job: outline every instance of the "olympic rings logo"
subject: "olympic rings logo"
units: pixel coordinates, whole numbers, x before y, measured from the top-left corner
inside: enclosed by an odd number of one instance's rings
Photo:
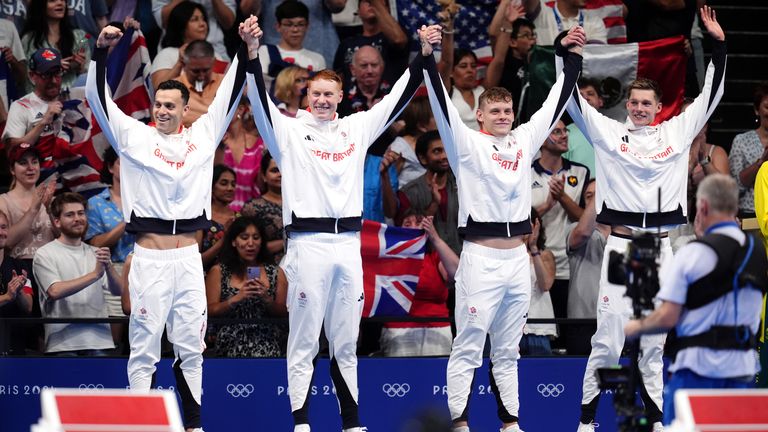
[[[241,398],[239,397],[245,398],[249,397],[254,391],[254,386],[251,384],[227,384],[226,390],[232,397],[237,398]]]
[[[399,383],[386,383],[382,386],[382,390],[388,397],[392,398],[396,397],[401,398],[405,396],[410,390],[410,385],[406,383],[401,384]]]
[[[547,398],[551,397],[555,398],[560,396],[564,392],[565,388],[563,384],[546,384],[542,383],[537,386],[537,390],[543,397]]]
[[[80,384],[77,389],[84,390],[103,390],[104,388],[103,384]]]

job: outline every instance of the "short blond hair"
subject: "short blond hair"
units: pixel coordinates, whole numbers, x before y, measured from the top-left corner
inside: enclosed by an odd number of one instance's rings
[[[284,102],[289,101],[300,95],[294,94],[294,87],[295,81],[298,75],[303,72],[308,75],[308,70],[298,66],[289,66],[280,71],[275,79],[274,94],[277,99]]]

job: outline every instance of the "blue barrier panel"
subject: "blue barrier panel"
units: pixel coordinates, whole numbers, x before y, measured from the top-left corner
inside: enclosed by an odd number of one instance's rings
[[[292,431],[292,420],[287,392],[285,359],[206,359],[204,372],[203,423],[206,432],[257,431]],[[399,432],[407,420],[429,409],[436,409],[445,417],[449,417],[446,402],[446,358],[360,358],[359,366],[361,421],[372,432]],[[40,416],[39,392],[45,387],[92,388],[127,388],[126,359],[66,358],[0,358],[0,431],[26,431]],[[586,358],[526,358],[519,361],[520,398],[521,402],[520,424],[528,432],[575,431],[578,423],[582,380]],[[310,405],[313,432],[337,432],[341,430],[337,403],[329,373],[329,362],[324,358],[317,363]],[[474,432],[498,432],[495,398],[490,389],[486,362],[476,373],[469,420]],[[597,418],[600,432],[616,432],[615,418],[610,395],[602,399]],[[170,359],[163,359],[158,367],[158,387],[171,388],[175,386]]]

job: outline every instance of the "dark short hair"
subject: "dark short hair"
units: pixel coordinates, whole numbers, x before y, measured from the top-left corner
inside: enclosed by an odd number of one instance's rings
[[[582,89],[588,87],[593,87],[599,94],[600,92],[601,83],[598,79],[586,77],[580,77],[577,82],[578,89]]]
[[[272,157],[270,152],[269,151],[265,151],[260,162],[260,171],[263,177],[263,175],[265,175],[268,169],[269,165],[273,158]]]
[[[196,58],[214,58],[215,54],[214,47],[210,42],[200,39],[202,40],[194,40],[189,43],[184,51],[184,55],[185,59]]]
[[[518,18],[512,23],[512,27],[510,37],[513,38],[517,38],[520,30],[522,27],[526,27],[532,29],[530,30],[535,30],[535,24],[530,20],[526,18]]]
[[[113,174],[109,170],[115,163],[118,159],[118,156],[115,150],[109,145],[104,152],[102,157],[103,163],[100,173],[100,177],[102,182],[111,186],[113,182]]]
[[[753,105],[756,111],[758,110],[761,104],[763,99],[768,96],[768,81],[764,81],[759,83],[755,89],[753,93]]]
[[[262,240],[261,247],[258,253],[258,259],[259,263],[272,263],[274,259],[268,249],[266,236],[264,228],[255,217],[245,216],[240,216],[234,220],[227,230],[222,241],[222,248],[219,255],[219,262],[234,274],[243,274],[245,271],[245,265],[239,256],[236,249],[232,244],[234,240],[250,226],[254,226],[259,233]]]
[[[309,11],[307,6],[300,1],[294,0],[285,0],[275,8],[275,14],[278,24],[284,19],[297,18],[304,18],[309,20]]]
[[[477,55],[473,51],[466,49],[460,48],[455,50],[454,55],[453,67],[456,67],[460,63],[462,59],[468,56],[472,57],[475,62],[478,60]]]
[[[158,91],[163,90],[176,90],[180,91],[183,101],[185,105],[189,102],[190,95],[189,91],[184,84],[179,81],[175,80],[167,80],[160,83],[157,88],[155,94],[156,95]]]
[[[224,164],[216,164],[213,169],[212,182],[212,186],[216,184],[222,175],[227,172],[231,173],[236,180],[237,177],[236,172],[230,167]]]
[[[433,115],[427,96],[415,96],[405,108],[399,118],[405,122],[405,126],[399,135],[408,135],[417,136],[421,133],[419,127],[428,124]]]
[[[435,141],[441,140],[438,130],[433,130],[426,132],[419,137],[416,142],[415,151],[417,157],[426,157],[427,153],[428,153],[430,144]]]
[[[63,208],[65,204],[82,204],[87,211],[87,200],[81,195],[77,193],[69,192],[64,192],[54,198],[49,207],[49,215],[55,218],[60,218]]]
[[[656,97],[657,101],[661,101],[663,94],[662,90],[657,81],[647,78],[638,78],[633,81],[629,84],[627,93],[628,99],[631,94],[632,90],[652,90]]]
[[[209,23],[207,13],[204,7],[198,3],[185,0],[176,5],[171,11],[168,17],[168,22],[165,34],[161,42],[161,47],[181,47],[184,42],[184,35],[189,22],[196,9],[201,12],[206,22]]]

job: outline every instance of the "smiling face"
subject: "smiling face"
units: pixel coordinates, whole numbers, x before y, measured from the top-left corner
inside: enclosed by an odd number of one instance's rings
[[[53,219],[54,224],[61,233],[64,236],[70,239],[80,239],[85,235],[88,226],[87,221],[86,211],[83,205],[79,203],[65,203],[62,207],[60,216]]]
[[[441,174],[447,172],[450,168],[445,149],[441,140],[436,138],[429,143],[426,153],[418,156],[419,162],[431,172]]]
[[[155,102],[153,106],[153,116],[155,120],[157,130],[162,133],[167,134],[174,134],[178,132],[184,114],[189,108],[184,102],[180,91],[175,89],[168,89],[166,90],[158,90],[155,95]]]
[[[62,20],[66,15],[66,0],[48,0],[46,6],[46,14],[48,18],[53,19],[57,19]]]
[[[632,89],[629,96],[626,106],[630,119],[635,126],[646,126],[652,124],[656,115],[661,111],[662,107],[661,103],[658,99],[655,92],[651,90]]]
[[[13,164],[11,172],[12,176],[18,184],[27,187],[33,187],[37,182],[40,176],[40,162],[37,156],[32,153],[27,153],[20,158]]]
[[[232,241],[232,245],[236,250],[241,260],[246,263],[256,263],[262,244],[262,239],[259,231],[255,225],[248,225],[243,232],[242,232]]]
[[[514,118],[513,104],[511,98],[506,101],[481,101],[480,105],[476,113],[477,120],[481,124],[484,131],[496,137],[502,137],[507,135],[511,131]]]
[[[235,176],[230,171],[223,171],[213,186],[212,192],[212,196],[215,201],[218,201],[226,205],[230,204],[234,199],[236,184]]]
[[[562,120],[559,120],[550,134],[541,148],[552,153],[560,155],[568,151],[568,130]]]
[[[341,102],[343,93],[339,82],[323,79],[318,79],[310,81],[308,88],[308,100],[312,115],[318,120],[327,121],[333,119],[339,103]]]

